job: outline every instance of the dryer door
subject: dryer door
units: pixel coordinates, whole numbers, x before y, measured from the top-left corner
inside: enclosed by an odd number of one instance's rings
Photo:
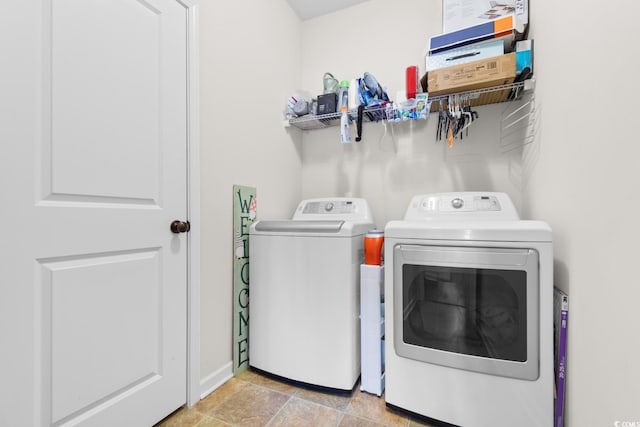
[[[399,356],[436,364],[490,374],[532,380],[539,377],[538,329],[539,303],[538,252],[530,249],[453,247],[417,245],[397,245],[394,250],[394,346]]]

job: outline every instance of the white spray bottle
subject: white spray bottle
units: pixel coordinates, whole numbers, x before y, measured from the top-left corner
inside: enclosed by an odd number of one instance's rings
[[[341,120],[340,124],[341,130],[341,143],[346,144],[351,143],[350,132],[350,126],[348,112],[348,96],[349,82],[345,80],[340,82],[339,103],[341,115]]]

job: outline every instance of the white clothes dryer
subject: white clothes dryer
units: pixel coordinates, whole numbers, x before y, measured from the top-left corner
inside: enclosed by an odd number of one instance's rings
[[[443,422],[467,427],[553,426],[553,272],[552,231],[545,222],[521,220],[508,196],[502,193],[463,192],[414,196],[402,221],[390,221],[385,228],[386,390],[385,403]]]
[[[249,365],[279,376],[314,385],[345,390],[353,388],[360,374],[359,271],[364,258],[363,251],[364,235],[374,227],[373,217],[366,200],[357,198],[306,199],[299,204],[291,220],[260,220],[251,225],[249,238],[250,268]]]

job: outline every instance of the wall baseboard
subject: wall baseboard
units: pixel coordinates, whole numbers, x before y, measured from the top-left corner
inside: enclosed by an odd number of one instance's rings
[[[218,388],[233,376],[232,365],[233,367],[233,361],[229,361],[229,362],[200,381],[200,399],[203,399]]]

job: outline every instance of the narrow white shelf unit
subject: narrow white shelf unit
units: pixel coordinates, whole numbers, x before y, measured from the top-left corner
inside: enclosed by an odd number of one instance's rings
[[[362,264],[360,274],[361,285],[360,294],[361,341],[361,390],[381,397],[385,384],[384,349],[384,335],[385,331],[384,308],[384,266],[366,265]]]

